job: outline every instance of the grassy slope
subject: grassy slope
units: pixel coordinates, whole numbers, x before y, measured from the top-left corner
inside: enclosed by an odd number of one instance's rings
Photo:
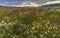
[[[0,7],[0,15],[2,17],[2,22],[0,21],[0,25],[1,27],[0,27],[1,29],[0,29],[0,36],[1,38],[11,38],[16,36],[14,36],[14,33],[11,33],[11,31],[14,31],[12,30],[13,29],[13,26],[16,19],[13,18],[18,14],[21,15],[22,14],[22,16],[21,17],[23,17],[20,21],[24,18],[24,20],[23,21],[26,20],[26,18],[24,17],[25,12],[27,14],[28,12],[32,11],[32,10],[35,11],[36,15],[38,16],[38,20],[37,21],[38,21],[37,25],[34,24],[34,27],[30,28],[27,27],[28,29],[27,28],[25,32],[22,33],[22,32],[20,33],[21,35],[20,35],[20,38],[24,37],[23,38],[28,38],[29,37],[29,38],[32,38],[32,36],[30,37],[30,35],[33,35],[33,38],[37,37],[36,38],[60,38],[60,8],[16,8],[14,7],[14,8],[10,8],[10,7]],[[9,19],[6,20],[6,16],[9,18],[9,17],[12,18],[13,22],[9,21]],[[27,19],[29,21],[30,19],[32,19],[31,17],[29,20]],[[8,24],[7,22],[9,22]],[[4,21],[6,21],[4,22]],[[25,22],[27,22],[25,21]],[[31,30],[29,31],[29,30]],[[33,31],[31,32],[31,31]],[[31,12],[32,13],[32,12]],[[5,19],[5,20],[4,20]],[[10,19],[11,20],[11,19]],[[24,28],[24,27],[23,27]],[[18,30],[18,29],[17,29]],[[32,30],[31,29],[32,29]],[[27,33],[28,32],[28,33]],[[33,34],[32,34],[33,33]]]

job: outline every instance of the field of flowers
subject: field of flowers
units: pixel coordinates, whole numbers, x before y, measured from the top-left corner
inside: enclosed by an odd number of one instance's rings
[[[0,38],[60,38],[60,8],[37,8],[39,9],[35,8],[30,8],[32,9],[26,8],[15,8],[11,9],[11,8],[8,9],[4,8],[6,9],[1,9],[0,12]]]

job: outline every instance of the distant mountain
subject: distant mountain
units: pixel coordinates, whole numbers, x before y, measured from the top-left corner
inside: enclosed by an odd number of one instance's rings
[[[46,2],[45,4],[40,5],[40,7],[59,7],[60,5],[60,1],[54,1],[50,2]]]
[[[58,3],[56,4],[45,5],[39,7],[59,7],[60,5],[60,3]]]

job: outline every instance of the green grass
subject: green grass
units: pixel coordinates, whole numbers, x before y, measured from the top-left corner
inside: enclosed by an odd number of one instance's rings
[[[59,11],[56,11],[57,9],[56,10],[54,9],[51,11],[51,10],[47,11],[43,9],[43,11],[38,11],[39,9],[36,9],[36,10],[34,9],[33,10],[25,11],[24,12],[16,9],[13,10],[0,10],[0,16],[6,15],[4,17],[0,18],[0,38],[60,38],[60,12]],[[7,15],[11,13],[11,15]],[[34,11],[35,10],[35,11]]]

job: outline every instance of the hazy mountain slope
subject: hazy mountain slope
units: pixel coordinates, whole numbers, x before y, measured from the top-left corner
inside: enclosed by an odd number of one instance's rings
[[[40,6],[43,7],[59,7],[60,5],[60,3],[55,4],[46,5]]]
[[[46,2],[46,3],[41,5],[41,7],[55,7],[60,6],[60,1],[54,1],[50,2]]]

